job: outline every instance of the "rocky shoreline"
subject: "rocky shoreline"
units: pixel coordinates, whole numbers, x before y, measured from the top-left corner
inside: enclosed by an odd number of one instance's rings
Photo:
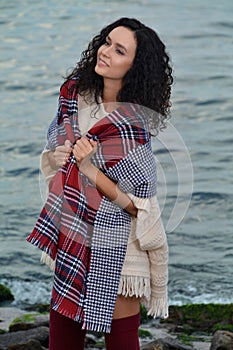
[[[155,320],[147,316],[145,308],[141,307],[141,325],[139,331],[141,350],[233,350],[233,304],[192,304],[194,305],[174,306],[169,306],[169,318],[165,320]],[[0,303],[0,350],[47,350],[49,341],[49,305],[36,305],[28,307],[23,310],[10,305]],[[98,334],[94,332],[88,332],[86,339],[86,345],[85,349],[105,349],[103,334]]]
[[[141,350],[190,350],[194,349],[199,350],[233,350],[233,305],[222,305],[222,315],[217,328],[216,323],[210,321],[205,308],[211,305],[212,311],[216,314],[221,306],[212,304],[206,305],[187,305],[184,307],[170,306],[170,312],[171,316],[165,321],[159,321],[148,318],[143,315],[144,310],[141,311],[142,319],[139,333]],[[49,312],[41,312],[41,306],[35,306],[35,311],[27,310],[21,310],[17,308],[8,306],[9,307],[0,307],[0,350],[43,350],[48,349],[49,333]],[[105,349],[103,335],[92,332],[88,332],[86,342],[86,349]],[[196,312],[196,316],[191,320],[187,315],[187,309],[192,309],[192,313]],[[197,314],[197,309],[203,310],[202,316]],[[226,318],[231,323],[226,323]],[[43,309],[49,306],[43,306]]]

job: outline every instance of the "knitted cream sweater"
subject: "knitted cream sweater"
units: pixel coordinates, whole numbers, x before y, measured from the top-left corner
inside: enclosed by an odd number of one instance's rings
[[[138,210],[137,218],[131,218],[131,231],[129,237],[126,255],[122,270],[118,293],[127,296],[134,296],[142,298],[142,301],[148,309],[148,314],[157,317],[162,317],[164,318],[168,316],[167,286],[168,278],[168,248],[166,236],[161,218],[160,208],[156,197],[145,199],[136,197],[131,194],[127,194],[131,199]],[[106,113],[102,104],[95,117],[91,117],[90,107],[80,95],[78,100],[79,120],[79,126],[80,130],[83,135],[100,119],[106,115]],[[47,184],[56,172],[50,166],[48,153],[53,151],[47,150],[43,150],[41,158],[41,170],[47,182]],[[54,264],[46,254],[42,252],[42,261],[53,268]]]

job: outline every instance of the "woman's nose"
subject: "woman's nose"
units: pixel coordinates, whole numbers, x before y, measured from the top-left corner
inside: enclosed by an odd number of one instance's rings
[[[102,51],[102,54],[106,55],[104,56],[109,56],[111,51],[111,46],[106,46],[108,47],[104,47]]]

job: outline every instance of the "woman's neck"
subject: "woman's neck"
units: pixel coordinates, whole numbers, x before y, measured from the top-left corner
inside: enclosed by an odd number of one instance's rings
[[[103,95],[103,99],[102,99],[105,111],[110,113],[115,109],[118,107],[117,98],[118,93],[121,88],[121,81],[109,79],[104,79],[104,86]]]
[[[116,102],[117,98],[117,96],[122,86],[122,84],[121,80],[105,79],[104,80],[103,98],[103,102],[106,103],[111,103]]]

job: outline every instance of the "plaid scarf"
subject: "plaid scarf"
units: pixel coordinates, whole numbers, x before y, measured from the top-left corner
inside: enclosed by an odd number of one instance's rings
[[[28,241],[47,253],[52,259],[56,259],[51,305],[54,310],[76,321],[81,322],[83,329],[110,333],[113,313],[117,295],[121,272],[126,252],[128,237],[130,232],[131,220],[130,214],[109,200],[79,171],[72,153],[65,165],[59,170],[51,181],[49,195],[36,224],[31,234],[27,237]],[[150,137],[143,108],[130,104],[122,104],[121,106],[96,123],[86,134],[87,139],[95,139],[98,143],[97,151],[92,158],[92,163],[117,184],[122,191],[144,198],[148,198],[155,195],[156,189],[155,164],[150,141]],[[49,128],[47,148],[53,149],[59,145],[63,145],[67,138],[73,142],[81,137],[78,125],[77,99],[78,94],[75,80],[68,80],[61,88],[58,113]]]

